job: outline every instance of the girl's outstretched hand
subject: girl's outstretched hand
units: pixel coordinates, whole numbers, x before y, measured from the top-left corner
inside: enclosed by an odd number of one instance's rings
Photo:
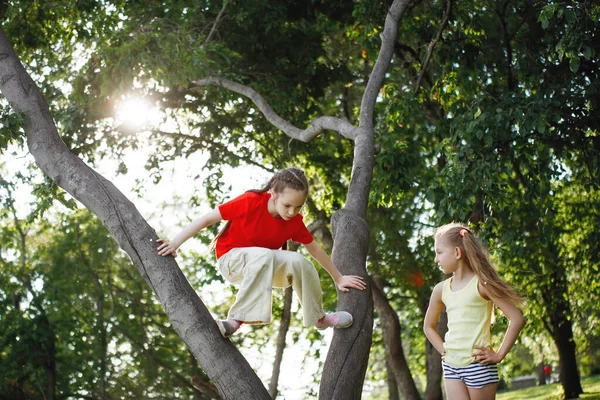
[[[339,289],[344,292],[348,292],[352,288],[360,290],[364,290],[366,288],[366,284],[363,277],[352,275],[343,275],[337,280],[336,284]]]
[[[173,257],[177,257],[176,247],[175,246],[168,242],[163,241],[162,239],[158,239],[156,242],[161,243],[158,248],[158,254],[162,256],[172,255]]]
[[[474,361],[479,363],[480,365],[497,364],[502,361],[502,357],[491,348],[493,347],[486,347],[475,345],[474,348],[479,351],[473,353],[472,355],[475,359]]]

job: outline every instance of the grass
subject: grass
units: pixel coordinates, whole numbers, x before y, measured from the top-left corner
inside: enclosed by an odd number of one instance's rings
[[[562,387],[559,383],[548,385],[538,386],[510,391],[499,392],[496,398],[498,400],[563,400],[564,398]],[[600,400],[600,375],[594,375],[582,379],[581,382],[584,394],[580,395],[579,399],[588,400]]]

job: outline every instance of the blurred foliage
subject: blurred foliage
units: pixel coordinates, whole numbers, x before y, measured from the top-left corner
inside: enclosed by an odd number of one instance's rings
[[[48,398],[44,391],[54,378],[57,393],[69,393],[74,396],[89,394],[95,397],[141,398],[150,392],[160,397],[193,396],[190,382],[194,379],[208,381],[171,326],[154,295],[100,222],[85,210],[79,210],[65,214],[55,214],[46,219],[39,219],[33,224],[15,217],[2,219],[0,233],[3,238],[0,301],[1,328],[0,333],[0,377],[2,398],[13,398],[15,391],[31,392],[23,398]]]

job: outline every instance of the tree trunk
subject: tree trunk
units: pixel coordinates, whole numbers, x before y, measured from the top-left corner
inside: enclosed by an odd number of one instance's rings
[[[289,329],[291,316],[291,310],[293,289],[290,287],[284,289],[284,304],[282,317],[278,333],[276,352],[273,364],[273,371],[269,385],[269,393],[273,399],[276,399],[278,393],[277,389],[283,355],[284,350],[286,346],[286,336]]]
[[[565,398],[569,399],[578,398],[583,392],[581,385],[576,356],[576,351],[572,328],[571,321],[565,318],[553,318],[553,338],[558,349],[559,355],[559,378],[565,394]]]
[[[442,400],[443,396],[441,383],[443,374],[442,371],[441,358],[440,354],[426,338],[425,348],[426,352],[426,367],[427,385],[424,394],[424,400]],[[447,315],[445,311],[443,311],[438,321],[437,330],[441,337],[444,337],[447,330]]]
[[[379,283],[374,280],[370,280],[371,284],[375,308],[379,316],[388,362],[394,375],[395,380],[403,399],[408,400],[420,400],[421,397],[417,389],[403,352],[401,336],[401,328],[398,316],[394,309],[390,305],[388,300],[382,291]]]
[[[52,365],[45,367],[46,376],[47,380],[47,386],[45,396],[46,400],[56,400],[56,382],[57,378],[56,373],[56,361],[52,359]]]
[[[10,207],[13,214],[16,228],[19,234],[19,243],[21,247],[21,255],[20,260],[22,272],[20,280],[21,284],[28,289],[31,300],[30,305],[34,306],[38,312],[38,316],[34,317],[32,321],[36,326],[37,334],[31,346],[38,350],[31,349],[39,358],[39,364],[44,370],[46,378],[46,387],[42,397],[47,400],[56,400],[56,394],[57,372],[56,347],[56,336],[54,330],[44,306],[44,302],[37,294],[33,288],[31,280],[33,278],[27,272],[28,257],[27,254],[27,232],[22,227],[12,203]],[[14,300],[15,311],[20,311],[20,297]]]
[[[399,21],[411,0],[394,0],[387,14],[381,38],[381,45],[379,53],[362,97],[358,128],[354,132],[355,147],[352,174],[348,190],[345,209],[336,212],[332,218],[334,244],[332,260],[343,274],[363,276],[367,280],[366,261],[369,244],[368,226],[365,220],[375,161],[374,118],[375,104],[390,64],[397,35]],[[335,330],[329,351],[324,365],[319,395],[320,400],[347,400],[360,399],[372,340],[373,320],[373,304],[371,284],[363,291],[352,290],[343,294],[338,290],[338,309],[348,311],[353,315],[354,323],[350,328]]]
[[[124,251],[130,256],[135,266],[155,292],[173,326],[207,374],[213,381],[223,399],[270,399],[268,392],[249,364],[231,343],[222,337],[210,313],[192,288],[172,257],[162,257],[157,254],[157,235],[142,217],[133,204],[110,182],[97,173],[69,151],[59,136],[47,104],[40,91],[22,66],[6,37],[4,31],[0,29],[0,90],[15,112],[23,114],[28,147],[38,166],[57,184],[92,211],[105,225]]]
[[[542,296],[546,304],[550,321],[550,332],[557,347],[559,355],[559,377],[566,399],[578,398],[583,392],[581,385],[577,362],[575,341],[573,336],[571,314],[569,300],[568,285],[564,270],[555,265],[550,268],[552,272],[552,279],[545,282],[551,282],[549,287],[542,291]],[[546,258],[559,261],[558,252],[552,244],[547,247],[549,254]]]
[[[543,361],[536,366],[536,373],[538,377],[538,385],[541,386],[546,385],[546,376],[544,370],[545,363]]]
[[[572,323],[568,316],[570,315],[566,288],[562,287],[557,281],[556,284],[551,290],[552,296],[553,308],[548,307],[550,311],[551,333],[559,354],[559,377],[566,399],[578,398],[583,392],[581,385],[576,356],[576,348],[572,328]]]
[[[37,307],[41,314],[37,320],[38,324],[38,328],[45,337],[39,339],[40,341],[39,346],[44,355],[43,364],[47,381],[45,397],[46,400],[56,400],[56,394],[57,372],[56,347],[56,336],[41,301],[38,302],[40,303]]]
[[[98,362],[100,366],[100,371],[98,395],[101,400],[105,400],[107,391],[107,379],[108,375],[107,362],[108,338],[105,319],[104,294],[101,279],[93,268],[82,250],[82,246],[79,241],[80,235],[78,229],[76,232],[76,244],[80,261],[88,270],[92,281],[96,290],[96,296],[97,328],[98,343],[97,344],[99,351]]]
[[[369,356],[372,339],[373,321],[373,307],[370,284],[364,291],[352,290],[346,293],[338,291],[338,310],[349,311],[353,316],[353,324],[350,328],[334,330],[333,338],[324,365],[319,394],[319,400],[345,400],[360,399]],[[339,267],[343,274],[360,275],[366,278],[366,257],[368,245],[368,229],[365,221],[345,210],[341,210],[334,214],[332,221],[334,237],[334,250],[332,259],[335,265]]]
[[[424,400],[443,400],[442,385],[442,380],[443,374],[441,362],[441,355],[431,344],[428,339],[425,339],[426,365],[426,373],[427,385],[423,396]],[[423,316],[425,315],[428,308],[431,290],[427,290],[427,294],[424,290],[420,290],[418,294],[419,302],[418,300],[419,307]],[[447,315],[445,309],[439,317],[436,329],[440,337],[444,338],[447,331]],[[452,275],[444,275],[444,279],[448,278]]]
[[[394,377],[394,374],[390,362],[389,356],[386,353],[386,366],[387,374],[388,396],[388,400],[400,400],[400,395],[397,383]]]

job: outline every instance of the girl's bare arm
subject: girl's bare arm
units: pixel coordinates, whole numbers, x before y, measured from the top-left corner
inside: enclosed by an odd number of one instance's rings
[[[346,292],[351,288],[363,290],[367,287],[362,277],[353,275],[342,275],[338,269],[327,254],[317,242],[314,240],[305,246],[310,255],[329,273],[340,290]]]
[[[519,308],[511,302],[503,298],[492,297],[485,288],[485,285],[479,285],[479,289],[480,293],[484,298],[488,298],[496,304],[509,320],[509,325],[501,345],[497,352],[490,348],[486,348],[479,346],[474,346],[477,350],[473,355],[477,361],[483,364],[492,363],[496,364],[502,361],[509,352],[515,343],[525,323],[525,320]]]
[[[218,208],[216,208],[189,223],[171,242],[162,241],[161,245],[158,248],[158,255],[165,256],[171,254],[176,257],[176,250],[187,240],[195,235],[203,229],[216,223],[222,220],[221,214]]]
[[[434,347],[441,355],[443,358],[445,355],[444,342],[437,330],[438,319],[444,309],[444,305],[442,301],[442,292],[443,282],[440,282],[435,286],[430,298],[429,304],[424,321],[423,329],[426,336]]]

